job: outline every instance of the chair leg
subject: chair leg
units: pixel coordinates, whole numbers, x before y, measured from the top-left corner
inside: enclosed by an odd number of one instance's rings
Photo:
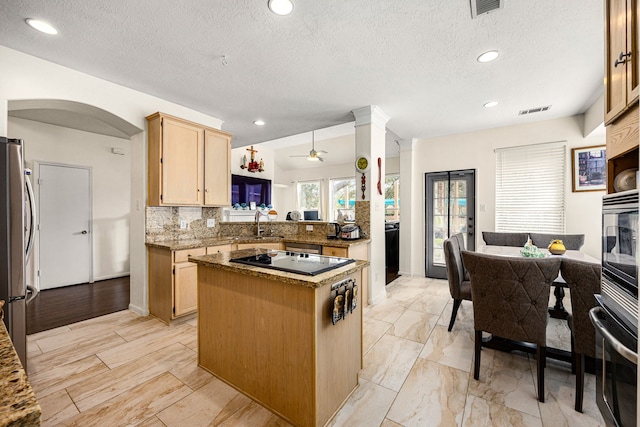
[[[479,379],[480,360],[481,356],[482,333],[483,332],[479,330],[475,330],[475,346],[474,369],[474,379],[477,380]]]
[[[572,333],[571,336],[571,360],[572,374],[576,374],[577,358],[578,357],[574,350],[574,337]]]
[[[585,358],[584,354],[576,354],[576,376],[575,407],[575,411],[582,412],[583,403],[584,383],[584,378]]]
[[[462,301],[462,299],[454,299],[454,302],[450,322],[448,328],[449,333],[452,329],[456,319],[457,313]]]
[[[538,345],[536,353],[537,360],[538,392],[538,397],[540,402],[544,403],[545,392],[544,383],[544,373],[546,358],[546,347]]]

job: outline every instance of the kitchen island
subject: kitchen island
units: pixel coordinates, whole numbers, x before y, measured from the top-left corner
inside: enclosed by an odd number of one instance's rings
[[[235,263],[231,259],[270,252],[264,249],[248,249],[188,258],[198,264],[198,360],[200,366],[297,426],[323,426],[330,420],[358,385],[358,373],[362,367],[362,305],[356,297],[355,307],[334,324],[332,320],[335,296],[354,285],[361,286],[362,269],[370,264],[366,261],[358,261],[312,276]],[[345,285],[332,290],[337,283]]]

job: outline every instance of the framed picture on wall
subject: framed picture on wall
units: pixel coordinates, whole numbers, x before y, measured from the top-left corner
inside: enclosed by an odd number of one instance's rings
[[[595,191],[601,191],[606,190],[606,172],[607,168],[606,163],[606,146],[595,146],[576,148],[572,149],[572,192]]]

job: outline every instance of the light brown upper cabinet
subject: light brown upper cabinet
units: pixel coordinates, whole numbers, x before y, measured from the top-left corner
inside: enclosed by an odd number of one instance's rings
[[[605,99],[605,123],[607,126],[638,101],[638,46],[637,25],[639,16],[638,5],[638,0],[606,0],[605,33],[605,68],[606,72],[605,79],[606,92]]]
[[[226,206],[230,204],[230,165],[231,135],[224,132],[161,113],[156,113],[148,117],[148,206]]]

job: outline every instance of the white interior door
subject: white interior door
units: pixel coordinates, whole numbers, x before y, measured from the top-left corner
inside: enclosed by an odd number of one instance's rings
[[[91,203],[90,188],[91,171],[87,168],[59,165],[40,164],[39,169],[38,185],[39,193],[39,259],[40,290],[91,282],[92,249],[91,238]]]

